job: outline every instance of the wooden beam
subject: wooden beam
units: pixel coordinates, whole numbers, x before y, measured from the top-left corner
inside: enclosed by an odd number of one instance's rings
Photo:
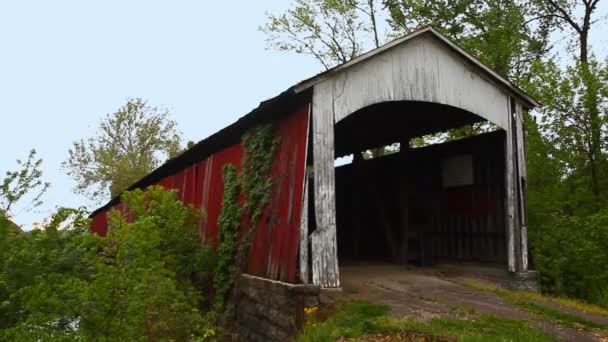
[[[513,132],[512,117],[512,108],[511,104],[512,98],[510,98],[507,104],[508,122],[505,138],[505,199],[506,215],[505,219],[506,223],[505,227],[507,240],[507,253],[508,269],[511,273],[516,271],[515,251],[515,244],[514,240],[515,236],[515,197],[513,180],[515,171],[513,154],[514,149],[512,136]]]
[[[310,141],[310,134],[312,115],[312,102],[308,109],[308,115],[306,135],[306,143],[304,163],[304,170],[303,191],[301,211],[300,229],[299,248],[299,256],[300,278],[303,283],[308,284],[310,279],[308,267],[309,253],[309,241],[308,237],[309,231],[309,171],[309,161],[310,157],[308,153]]]
[[[399,151],[401,159],[400,165],[401,169],[399,180],[401,208],[400,218],[401,222],[401,235],[399,245],[399,262],[408,265],[409,249],[409,194],[408,181],[409,183],[407,168],[408,170],[408,155],[410,152],[410,142],[411,138],[406,136],[401,139],[400,144],[400,151]]]
[[[515,115],[517,127],[516,135],[517,133],[517,155],[518,175],[517,180],[518,192],[519,220],[520,245],[521,271],[528,271],[528,253],[527,230],[527,214],[526,210],[527,182],[527,176],[525,152],[525,139],[523,123],[523,108],[521,104],[517,102]]]
[[[309,243],[308,236],[308,218],[309,214],[308,201],[309,184],[308,177],[308,173],[305,173],[304,188],[304,192],[302,206],[300,229],[299,257],[300,275],[301,281],[305,284],[309,284],[308,257],[309,259],[308,248]]]
[[[332,287],[340,287],[337,250],[335,189],[334,144],[333,88],[331,83],[323,83],[314,87],[313,104],[313,157],[314,179],[314,192],[315,212],[317,228],[311,236],[312,242],[312,262],[313,284],[330,288]]]

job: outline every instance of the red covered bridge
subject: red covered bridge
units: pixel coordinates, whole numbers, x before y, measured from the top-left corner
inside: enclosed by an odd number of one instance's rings
[[[199,143],[134,184],[130,189],[143,188],[156,183],[178,191],[182,200],[204,210],[208,219],[199,227],[203,242],[215,241],[223,193],[222,168],[227,162],[240,166],[243,157],[242,136],[255,125],[273,122],[281,142],[271,173],[273,180],[272,200],[255,234],[248,262],[248,274],[291,283],[311,283],[325,287],[339,287],[339,262],[363,260],[381,260],[404,263],[432,264],[444,260],[482,261],[502,265],[512,273],[528,271],[525,199],[526,187],[523,123],[523,113],[538,105],[534,100],[430,27],[426,27],[299,84],[267,101],[236,122]],[[496,131],[457,141],[415,149],[411,142],[415,138],[478,122],[491,122]],[[102,235],[106,233],[106,214],[111,208],[120,207],[119,199],[114,199],[93,214],[93,231]],[[399,153],[363,161],[360,152],[400,142]],[[336,167],[335,158],[353,155],[352,163]]]

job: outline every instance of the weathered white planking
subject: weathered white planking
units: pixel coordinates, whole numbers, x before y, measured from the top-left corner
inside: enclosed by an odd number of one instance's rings
[[[331,102],[335,122],[342,120],[358,110],[373,104],[389,101],[419,101],[439,103],[456,107],[466,110],[490,121],[503,128],[507,127],[507,113],[503,105],[507,100],[508,96],[506,92],[484,76],[466,60],[443,44],[434,35],[423,35],[415,38],[342,71],[331,76],[315,86],[315,94],[319,93],[316,88],[332,91],[333,96],[324,98]],[[314,101],[321,100],[315,97]]]
[[[512,115],[509,113],[505,139],[505,190],[506,198],[505,202],[506,210],[506,225],[505,227],[507,239],[507,250],[508,268],[510,272],[516,272],[515,249],[515,244],[514,240],[515,236],[515,204],[514,181],[514,177],[515,173],[513,153],[514,149],[513,142]],[[507,100],[507,106],[510,113],[511,110],[511,101]]]
[[[336,213],[335,200],[334,138],[333,93],[332,84],[321,84],[314,87],[313,104],[313,155],[315,207],[317,229],[311,234],[312,248],[312,262],[313,284],[325,287],[339,287],[339,278],[335,213]]]
[[[301,281],[306,284],[309,282],[308,269],[308,211],[309,213],[308,204],[308,193],[309,185],[308,176],[309,175],[305,174],[303,199],[302,206],[302,210],[300,227],[299,250],[299,255],[300,277]]]
[[[520,227],[521,255],[521,262],[522,268],[520,271],[528,271],[528,254],[527,231],[526,193],[525,184],[527,184],[527,172],[526,167],[524,134],[523,119],[523,109],[521,104],[517,102],[516,107],[517,132],[516,130],[517,138],[518,177],[517,182],[519,196],[517,199],[517,205],[519,205]]]
[[[304,160],[304,177],[302,202],[300,227],[299,250],[300,280],[305,284],[309,283],[309,272],[308,268],[309,244],[308,236],[309,232],[308,227],[309,205],[308,207],[309,197],[309,181],[308,158],[308,148],[310,143],[309,139],[310,125],[312,118],[312,103],[310,103],[308,107],[308,113],[305,155]]]
[[[430,29],[431,34],[421,34],[375,53],[373,57],[361,58],[355,63],[349,63],[317,78],[307,81],[300,87],[314,85],[313,100],[313,141],[315,206],[317,229],[312,235],[313,283],[326,287],[340,286],[337,258],[335,211],[334,140],[334,125],[359,110],[371,105],[391,101],[416,101],[438,103],[462,109],[479,116],[506,130],[505,154],[506,222],[508,269],[514,273],[521,265],[527,269],[527,247],[515,243],[526,244],[526,227],[519,222],[520,205],[521,181],[517,175],[525,175],[525,169],[519,169],[525,154],[515,155],[524,145],[518,141],[521,131],[521,120],[513,117],[511,111],[511,95],[516,89],[505,89],[501,78],[486,72],[434,32]],[[522,255],[515,255],[517,247],[522,247]],[[520,113],[523,104],[518,103]]]

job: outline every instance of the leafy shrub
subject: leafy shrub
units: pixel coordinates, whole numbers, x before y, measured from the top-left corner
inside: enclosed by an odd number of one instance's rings
[[[83,210],[60,209],[41,230],[35,230],[25,233],[16,233],[9,221],[0,218],[0,308],[0,340],[13,341],[52,340],[73,339],[79,335],[76,324],[81,316],[82,306],[82,290],[86,288],[94,272],[92,267],[97,251],[96,244],[99,238],[88,231],[89,222]]]
[[[103,239],[89,232],[89,221],[82,211],[63,209],[42,229],[20,234],[10,234],[4,219],[0,221],[0,246],[7,247],[0,252],[0,341],[109,340],[189,340],[195,336],[204,336],[215,330],[206,322],[202,313],[208,306],[205,295],[214,265],[214,255],[211,249],[202,245],[198,237],[198,224],[203,217],[200,213],[178,200],[176,192],[156,186],[143,191],[139,190],[125,193],[122,198],[125,210],[110,212],[108,236]]]
[[[531,237],[533,257],[541,275],[541,280],[544,291],[557,295],[579,298],[608,308],[608,210],[604,210],[586,217],[566,216],[556,216],[550,223],[532,231]]]
[[[114,211],[109,214],[109,225],[108,236],[102,240],[103,250],[95,264],[98,271],[85,295],[88,304],[83,315],[82,326],[91,339],[128,340],[153,339],[187,340],[191,335],[202,334],[205,326],[201,313],[205,304],[203,296],[213,263],[211,250],[202,245],[198,238],[198,223],[201,217],[195,210],[179,201],[175,191],[164,191],[163,187],[153,186],[144,191],[134,190],[123,195],[124,212]]]

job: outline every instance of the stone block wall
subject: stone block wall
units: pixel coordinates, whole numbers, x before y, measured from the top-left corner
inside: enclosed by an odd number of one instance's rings
[[[318,305],[320,288],[316,286],[303,284],[291,284],[244,274],[241,274],[237,284],[235,301],[236,319],[236,326],[241,341],[288,341],[302,328],[304,321],[304,308]]]
[[[525,272],[516,272],[512,273],[508,279],[503,283],[503,287],[508,290],[516,291],[520,291],[540,293],[540,289],[539,276],[538,272],[530,270]]]

